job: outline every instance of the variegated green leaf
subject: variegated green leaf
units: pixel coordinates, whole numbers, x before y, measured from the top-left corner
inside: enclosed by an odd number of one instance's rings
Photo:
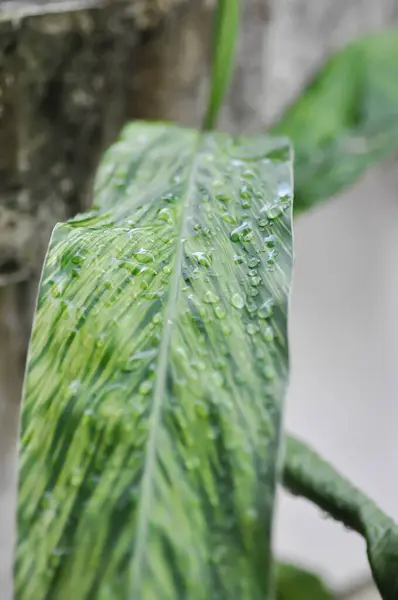
[[[267,597],[269,581],[270,537],[282,408],[287,372],[286,318],[292,259],[290,147],[284,139],[234,139],[222,134],[202,134],[168,125],[135,123],[126,127],[120,141],[108,151],[97,175],[94,210],[55,228],[44,268],[29,355],[22,419],[16,574],[17,600],[259,600]]]
[[[353,42],[330,59],[324,67],[273,129],[274,133],[290,136],[295,149],[295,211],[300,212],[337,193],[353,183],[368,169],[398,150],[398,29],[369,34]]]
[[[287,440],[284,468],[284,485],[293,493],[304,497],[313,502],[333,517],[363,536],[366,540],[368,556],[374,579],[384,600],[396,600],[398,596],[398,526],[371,500],[346,479],[339,474],[330,465],[304,444],[291,436]]]

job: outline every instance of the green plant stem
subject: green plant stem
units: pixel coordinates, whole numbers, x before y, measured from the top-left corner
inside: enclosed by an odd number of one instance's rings
[[[286,453],[283,474],[283,484],[294,495],[302,496],[314,503],[331,516],[364,537],[366,541],[368,557],[374,578],[383,600],[396,600],[398,596],[398,527],[374,502],[359,490],[312,450],[299,440],[289,436],[286,442]]]
[[[210,88],[208,103],[203,125],[203,130],[211,130],[215,128],[216,122],[221,105],[231,77],[234,61],[236,41],[238,32],[239,18],[239,0],[218,0],[216,11],[214,28],[212,60]]]

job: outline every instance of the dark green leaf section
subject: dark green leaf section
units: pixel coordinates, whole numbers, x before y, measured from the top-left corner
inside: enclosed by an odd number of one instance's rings
[[[357,532],[366,539],[368,556],[374,579],[384,600],[396,600],[398,596],[398,526],[378,508],[376,504],[338,473],[312,450],[297,439],[288,436],[283,478],[285,486],[293,493],[304,497],[313,502],[336,519]]]
[[[214,30],[211,74],[210,91],[207,110],[204,123],[204,128],[210,130],[214,128],[216,123],[217,118],[230,78],[233,68],[236,42],[238,35],[239,17],[240,13],[239,8],[239,0],[217,0],[217,5]]]
[[[337,193],[353,183],[368,169],[398,149],[398,30],[392,30],[366,36],[353,43],[331,58],[326,65],[272,131],[291,137],[295,150],[295,211],[300,212]]]
[[[283,563],[278,563],[276,570],[276,600],[335,600],[335,598],[318,576],[308,571],[291,564]]]
[[[16,596],[20,600],[259,600],[267,597],[269,581],[270,536],[282,407],[286,384],[287,358],[286,318],[292,261],[290,148],[285,140],[264,138],[236,140],[222,134],[202,134],[172,126],[137,123],[127,126],[119,142],[108,151],[98,173],[93,211],[56,227],[43,273],[29,356],[21,430]]]

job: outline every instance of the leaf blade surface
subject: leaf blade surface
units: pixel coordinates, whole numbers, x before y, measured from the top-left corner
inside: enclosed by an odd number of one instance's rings
[[[267,592],[271,520],[274,497],[280,423],[287,369],[286,317],[291,267],[291,186],[290,149],[286,141],[266,138],[236,140],[222,134],[202,134],[172,126],[136,123],[126,128],[119,143],[110,149],[97,174],[94,210],[55,228],[44,270],[30,351],[22,419],[16,585],[18,597],[50,597],[58,600],[115,598],[139,600],[262,599]]]

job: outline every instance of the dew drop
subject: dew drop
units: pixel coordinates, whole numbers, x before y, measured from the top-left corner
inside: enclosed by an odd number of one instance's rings
[[[214,310],[216,317],[221,320],[225,318],[226,314],[225,310],[221,307],[220,306],[216,306]]]
[[[257,258],[254,257],[250,259],[247,264],[250,269],[254,269],[255,268],[260,264],[260,260]]]
[[[194,406],[196,414],[201,417],[205,419],[208,415],[208,407],[202,402],[197,401]]]
[[[164,273],[168,275],[171,274],[172,270],[170,266],[169,265],[165,265],[162,270]]]
[[[250,222],[248,221],[244,221],[241,225],[236,228],[230,233],[230,237],[233,242],[239,242],[241,239],[250,234],[252,234],[252,227]]]
[[[71,261],[73,264],[80,265],[83,263],[84,259],[83,257],[77,254],[72,257]]]
[[[241,264],[245,262],[243,257],[240,255],[234,255],[234,260],[235,264]]]
[[[221,219],[225,222],[229,224],[236,224],[237,222],[237,218],[231,214],[227,212],[226,212],[221,215]]]
[[[223,181],[221,180],[214,180],[213,185],[214,188],[221,188],[225,185]]]
[[[192,255],[198,264],[199,264],[206,267],[210,267],[212,264],[212,256],[211,252],[194,252]]]
[[[268,342],[272,342],[274,339],[274,334],[273,330],[271,326],[266,326],[263,332],[263,336],[264,340]]]
[[[264,377],[265,375],[266,379],[271,380],[275,379],[276,374],[274,369],[271,365],[267,365],[264,369]]]
[[[131,361],[137,361],[149,359],[154,358],[157,354],[157,349],[153,348],[149,348],[151,349],[139,351],[137,352],[128,359]]]
[[[257,306],[255,302],[253,301],[249,301],[248,303],[247,301],[246,307],[249,313],[252,314],[256,313],[257,311]]]
[[[211,426],[207,434],[208,439],[213,440],[215,440],[219,435],[219,429],[213,426],[212,428]]]
[[[143,263],[147,263],[154,262],[154,256],[149,252],[143,248],[140,249],[140,250],[134,253],[133,254],[136,259],[140,262]]]
[[[255,174],[252,170],[248,169],[247,169],[243,171],[242,176],[243,177],[246,179],[255,179]]]
[[[186,469],[190,471],[193,470],[197,469],[200,465],[200,459],[197,457],[194,457],[187,459],[185,462]]]
[[[248,334],[251,335],[255,335],[259,329],[257,324],[251,323],[249,323],[246,329]]]
[[[253,297],[255,297],[259,295],[259,292],[257,288],[255,287],[250,287],[247,291],[248,296]]]
[[[253,276],[255,277],[251,277],[249,281],[250,281],[250,285],[256,287],[260,285],[262,280],[260,276]]]
[[[268,209],[267,212],[268,219],[269,219],[273,220],[278,218],[283,212],[283,208],[280,205],[276,204],[275,204]]]
[[[149,394],[153,387],[153,385],[152,381],[149,380],[143,381],[139,387],[139,393],[143,395],[145,395]]]
[[[192,368],[198,371],[205,371],[206,367],[205,363],[202,361],[193,361],[191,364]]]
[[[271,235],[264,238],[264,241],[267,248],[274,248],[276,245],[276,237],[273,235]]]
[[[204,296],[203,301],[208,304],[214,304],[218,302],[219,300],[218,296],[213,292],[210,290],[204,294]]]
[[[232,305],[236,308],[240,309],[244,307],[244,300],[240,294],[236,293],[232,295],[231,301]]]
[[[275,264],[276,260],[276,255],[275,251],[271,251],[268,256],[267,260],[267,264],[271,265]]]
[[[252,230],[251,232],[250,232],[243,236],[242,240],[246,242],[250,242],[254,240],[254,234]]]
[[[240,193],[241,198],[246,199],[250,199],[251,197],[251,193],[249,188],[246,184],[241,188]]]
[[[230,197],[228,195],[220,193],[219,193],[217,194],[216,195],[216,199],[220,202],[226,203],[230,201]]]
[[[163,208],[158,211],[157,216],[158,219],[166,222],[169,224],[173,224],[173,215],[170,209],[166,208]]]
[[[263,319],[267,319],[271,317],[273,313],[273,302],[272,300],[268,300],[262,304],[258,311],[258,314],[259,318]]]

